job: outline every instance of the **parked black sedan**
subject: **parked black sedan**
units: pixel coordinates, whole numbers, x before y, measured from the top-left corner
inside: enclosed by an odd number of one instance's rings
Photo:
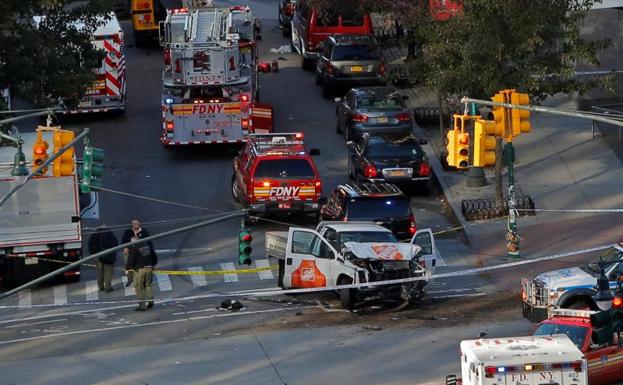
[[[348,164],[349,176],[357,182],[367,182],[378,183],[387,182],[395,184],[406,189],[412,187],[419,193],[428,194],[430,190],[431,170],[423,150],[420,145],[427,142],[423,139],[419,141],[411,134],[391,132],[391,133],[363,134],[361,139],[357,142],[351,141],[347,143],[349,150]]]
[[[412,117],[404,104],[405,97],[400,96],[395,87],[387,86],[380,86],[376,87],[365,87],[350,89],[343,98],[336,98],[336,127],[338,133],[344,133],[346,140],[359,140],[364,132],[401,131],[411,133],[413,129]]]

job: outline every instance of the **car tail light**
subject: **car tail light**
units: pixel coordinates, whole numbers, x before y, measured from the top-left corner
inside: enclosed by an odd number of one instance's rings
[[[386,71],[386,68],[384,63],[382,61],[380,65],[379,64],[378,73],[380,75],[384,75]]]
[[[250,96],[248,94],[244,93],[240,95],[240,101],[244,103],[248,103],[250,99]]]
[[[326,67],[326,70],[327,74],[332,75],[336,74],[335,73],[335,67],[330,63],[328,63]]]
[[[296,133],[295,135],[295,139],[299,140],[303,140],[304,138],[304,134],[299,132],[300,133]]]
[[[522,289],[522,301],[525,302],[526,302],[527,298],[527,293],[525,289]]]
[[[398,115],[397,118],[400,122],[410,121],[411,120],[411,116],[407,113],[402,113]]]
[[[141,5],[141,8],[146,9],[150,9],[150,3],[146,1],[147,2],[143,2]]]
[[[175,60],[175,71],[176,73],[180,73],[182,72],[181,65],[181,61],[179,58]]]
[[[320,180],[316,180],[314,184],[315,188],[316,195],[320,195],[322,191],[322,184]]]
[[[167,120],[165,126],[167,131],[173,131],[175,127],[174,122],[171,120]]]
[[[420,162],[419,172],[419,176],[425,177],[430,175],[430,167],[427,162],[422,162],[421,164]]]
[[[243,130],[248,130],[250,125],[249,119],[243,118],[241,118],[241,125]]]
[[[170,65],[171,63],[171,53],[169,49],[165,49],[164,52],[164,61],[165,65]]]
[[[367,115],[363,114],[357,114],[352,117],[353,122],[363,122],[363,123],[367,122],[369,117]]]
[[[364,169],[364,176],[368,178],[373,178],[377,176],[377,173],[376,166],[372,163],[368,164],[367,164]]]
[[[294,11],[294,4],[290,3],[289,3],[285,5],[285,14],[288,16],[292,16],[292,15]]]
[[[413,214],[411,214],[409,218],[410,223],[409,228],[409,234],[412,236],[416,233],[417,229],[416,227],[415,218]]]

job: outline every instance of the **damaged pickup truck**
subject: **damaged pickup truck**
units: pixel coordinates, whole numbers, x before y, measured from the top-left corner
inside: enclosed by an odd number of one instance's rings
[[[350,310],[357,302],[375,299],[400,300],[418,303],[425,294],[425,287],[434,269],[437,252],[431,229],[418,230],[409,243],[399,243],[390,230],[370,222],[321,222],[315,230],[291,227],[288,232],[266,232],[266,256],[277,259],[279,270],[278,285],[284,289],[326,287],[374,282],[414,277],[425,277],[425,279],[412,282],[341,289],[337,289],[342,305]]]

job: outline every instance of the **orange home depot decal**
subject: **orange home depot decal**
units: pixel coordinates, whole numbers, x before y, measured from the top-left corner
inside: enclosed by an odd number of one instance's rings
[[[371,247],[379,259],[388,260],[402,260],[403,256],[402,255],[395,245],[372,245]]]
[[[292,274],[292,287],[297,288],[320,287],[326,287],[326,277],[317,267],[314,260],[303,260],[299,266]]]

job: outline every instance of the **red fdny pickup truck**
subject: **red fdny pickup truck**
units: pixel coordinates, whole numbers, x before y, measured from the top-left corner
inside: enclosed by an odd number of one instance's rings
[[[316,220],[319,216],[319,199],[322,193],[322,185],[318,171],[311,157],[320,153],[318,149],[305,150],[302,133],[280,133],[278,134],[249,134],[249,138],[241,152],[234,160],[234,170],[231,187],[234,200],[241,203],[249,212],[253,216],[262,216],[273,213],[297,213],[312,214]]]
[[[564,309],[554,309],[552,317],[541,322],[534,333],[535,336],[539,336],[559,334],[566,334],[584,354],[588,364],[588,385],[601,385],[623,381],[623,346],[620,346],[616,333],[611,344],[596,344],[594,330],[589,317],[593,311]]]

